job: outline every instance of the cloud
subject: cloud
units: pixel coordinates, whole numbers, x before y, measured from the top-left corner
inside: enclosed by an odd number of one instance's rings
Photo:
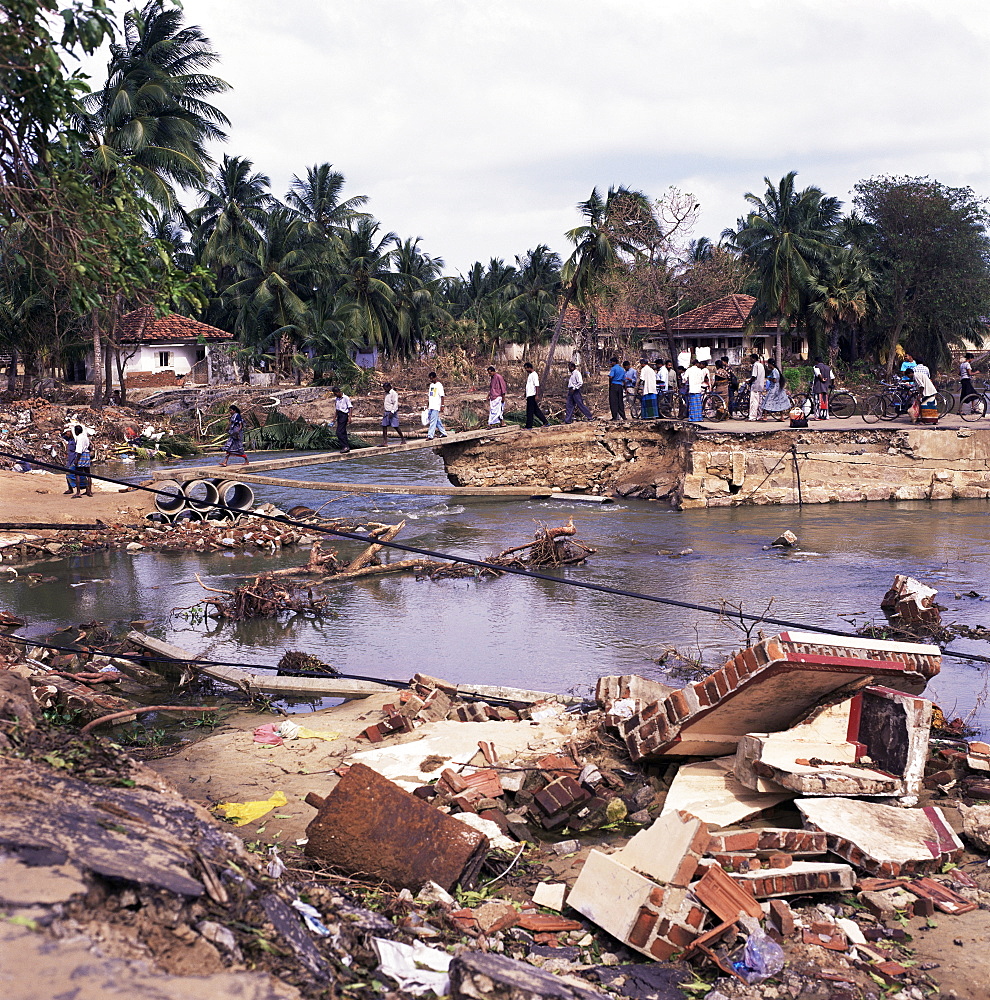
[[[795,168],[800,178],[846,200],[855,181],[879,173],[923,173],[990,194],[990,163],[983,105],[990,81],[990,21],[980,0],[933,5],[924,0],[551,0],[366,0],[356,5],[321,0],[184,0],[185,15],[211,38],[222,59],[216,71],[234,86],[219,102],[232,121],[227,152],[251,157],[281,195],[307,165],[329,161],[348,178],[345,194],[366,194],[384,229],[423,238],[425,249],[463,272],[475,259],[511,258],[542,242],[566,254],[565,232],[579,222],[574,206],[596,186],[624,183],[658,197],[671,183],[698,195],[703,205],[699,235],[715,236],[745,210],[743,194]]]

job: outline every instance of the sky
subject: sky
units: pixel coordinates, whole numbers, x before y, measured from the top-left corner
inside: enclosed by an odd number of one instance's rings
[[[985,0],[342,0],[183,0],[188,23],[199,24],[222,58],[213,71],[233,87],[213,101],[231,118],[228,144],[214,152],[249,157],[281,197],[307,166],[328,161],[347,178],[344,195],[368,195],[367,211],[401,237],[422,237],[421,249],[446,261],[446,274],[464,273],[474,261],[499,257],[509,263],[541,242],[565,256],[571,248],[564,234],[582,222],[576,206],[594,189],[624,184],[659,199],[670,186],[693,193],[702,208],[693,236],[715,238],[747,211],[744,196],[796,169],[798,187],[817,186],[849,204],[856,181],[883,174],[927,175],[990,197],[990,21]]]

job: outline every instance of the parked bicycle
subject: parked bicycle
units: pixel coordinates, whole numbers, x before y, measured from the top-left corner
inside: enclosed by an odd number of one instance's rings
[[[854,415],[858,410],[858,402],[855,396],[846,390],[833,389],[828,392],[828,413],[831,418],[846,419]],[[801,409],[806,415],[810,416],[814,413],[818,406],[817,394],[812,394],[809,386],[808,391],[793,394],[792,398],[794,406]]]
[[[920,391],[911,383],[883,383],[882,391],[868,398],[865,403],[862,416],[865,422],[872,423],[882,420],[893,420],[902,415],[908,413],[913,403],[922,401]],[[952,412],[954,402],[952,396],[940,389],[934,397],[934,405],[940,417]],[[972,411],[962,417],[969,421],[978,419],[986,413],[987,403],[985,397],[976,397],[972,401]]]

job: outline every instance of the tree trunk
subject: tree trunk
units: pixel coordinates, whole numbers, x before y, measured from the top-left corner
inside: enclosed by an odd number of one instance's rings
[[[116,364],[119,387],[119,396],[121,404],[126,402],[126,381],[124,371],[124,362],[121,350],[119,348],[114,351],[114,356]]]
[[[108,337],[103,346],[104,367],[103,403],[109,403],[110,397],[113,382],[113,351]]]
[[[676,368],[677,362],[677,352],[674,337],[674,333],[670,321],[670,312],[669,307],[663,309],[661,314],[664,321],[664,329],[669,355],[669,359]]]
[[[102,379],[103,359],[102,342],[98,312],[95,308],[91,312],[91,331],[93,351],[93,378],[94,388],[92,400],[92,405],[98,409],[102,403]]]
[[[779,325],[776,332],[775,343],[776,365],[779,371],[783,374],[782,353],[782,334]]]
[[[547,356],[541,379],[541,385],[545,394],[552,364],[561,333],[565,314],[575,295],[575,288],[571,284],[566,293],[555,326],[548,350]]]
[[[17,382],[18,351],[16,347],[11,349],[10,362],[7,371],[7,391],[12,394],[16,394]]]

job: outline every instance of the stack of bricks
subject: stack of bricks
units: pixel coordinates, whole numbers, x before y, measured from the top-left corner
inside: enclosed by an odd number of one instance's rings
[[[743,873],[767,868],[788,867],[795,856],[814,856],[826,854],[828,850],[827,837],[822,832],[787,828],[757,828],[732,831],[726,831],[713,834],[708,849],[708,854],[724,869]]]
[[[758,899],[827,892],[844,892],[854,887],[855,874],[849,865],[813,862],[792,861],[789,866],[777,869],[763,869],[753,872],[732,874],[733,878],[750,888]]]
[[[664,684],[634,675],[601,676],[596,683],[595,699],[605,712],[604,723],[611,728],[617,728],[624,719],[634,712],[640,711],[644,706],[658,701],[670,695],[675,689]],[[621,713],[613,708],[619,702],[624,703]]]
[[[737,734],[715,725],[715,732],[727,733],[727,745],[716,747],[711,755],[734,752],[736,742],[748,732],[769,731],[786,728],[824,695],[862,676],[876,676],[879,681],[901,690],[920,691],[940,667],[940,651],[934,646],[866,640],[845,642],[825,635],[786,632],[764,640],[736,654],[711,675],[642,706],[625,718],[613,720],[633,761],[645,761],[668,753],[703,752],[676,747],[681,740],[690,738],[681,732],[695,720],[705,718],[721,703],[766,682],[779,686],[781,677],[789,672],[803,679],[779,688],[778,699],[757,698],[752,720],[743,710],[739,722],[743,725]],[[765,715],[778,714],[773,727],[764,723]]]
[[[412,722],[407,715],[395,710],[395,705],[384,706],[385,716],[377,723],[366,728],[361,734],[373,743],[381,742],[386,736],[401,733],[411,732],[413,728]]]

